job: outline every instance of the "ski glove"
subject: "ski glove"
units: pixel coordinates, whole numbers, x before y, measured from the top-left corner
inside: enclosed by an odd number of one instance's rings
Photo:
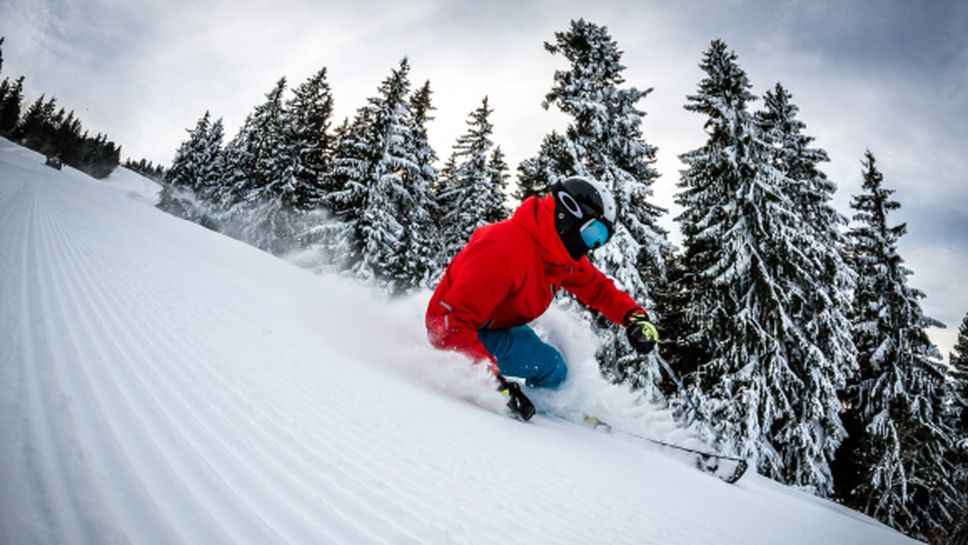
[[[654,324],[650,322],[648,314],[643,311],[639,312],[635,312],[626,318],[626,334],[629,341],[633,348],[641,354],[646,355],[650,354],[654,349],[659,339],[659,334]]]
[[[513,415],[525,421],[529,420],[535,413],[535,408],[533,404],[521,390],[520,386],[517,382],[507,381],[503,376],[498,376],[499,387],[498,391],[508,398],[507,407]]]

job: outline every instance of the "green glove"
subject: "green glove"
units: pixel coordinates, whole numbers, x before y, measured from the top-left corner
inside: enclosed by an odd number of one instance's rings
[[[626,334],[629,341],[633,348],[641,354],[646,355],[653,351],[659,339],[659,334],[654,324],[651,323],[648,314],[643,311],[631,313],[626,319]]]

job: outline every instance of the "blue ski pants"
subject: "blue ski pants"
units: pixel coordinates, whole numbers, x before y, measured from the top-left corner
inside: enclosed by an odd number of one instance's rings
[[[527,386],[555,389],[562,384],[567,376],[567,368],[564,359],[558,350],[540,339],[530,326],[523,325],[506,329],[494,330],[479,330],[478,335],[485,348],[496,358],[501,375],[525,378]]]

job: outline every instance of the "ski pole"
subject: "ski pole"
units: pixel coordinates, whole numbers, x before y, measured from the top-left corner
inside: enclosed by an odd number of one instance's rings
[[[677,385],[680,391],[697,416],[698,418],[700,415],[697,405],[693,401],[691,397],[688,393],[682,381],[678,376],[664,360],[661,356],[657,354],[657,359],[663,368]]]

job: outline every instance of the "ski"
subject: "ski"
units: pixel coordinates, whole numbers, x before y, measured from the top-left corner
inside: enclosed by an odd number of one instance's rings
[[[736,483],[745,473],[748,468],[747,462],[740,458],[713,453],[677,445],[649,437],[633,432],[614,428],[605,422],[592,415],[585,415],[584,420],[585,425],[596,430],[612,434],[619,434],[663,448],[688,453],[696,457],[696,468],[700,470],[713,475],[730,484]]]

